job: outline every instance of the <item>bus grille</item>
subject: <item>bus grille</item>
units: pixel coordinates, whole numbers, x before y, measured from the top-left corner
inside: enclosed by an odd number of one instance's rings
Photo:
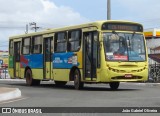
[[[110,70],[117,73],[127,73],[129,71],[125,70],[122,70],[111,68],[108,69]],[[145,66],[144,68],[135,70],[130,70],[131,73],[141,72],[146,69]]]
[[[117,76],[115,77],[110,78],[113,79],[142,79],[142,77],[140,76],[134,76],[127,78],[124,76]]]

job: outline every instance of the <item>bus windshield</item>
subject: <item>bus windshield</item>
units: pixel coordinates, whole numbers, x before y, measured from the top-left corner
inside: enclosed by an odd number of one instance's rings
[[[144,42],[144,38],[143,34],[129,33],[114,32],[110,33],[105,32],[104,34],[103,32],[103,37],[104,45],[106,60],[109,61],[137,61],[141,62],[146,60],[146,54]]]

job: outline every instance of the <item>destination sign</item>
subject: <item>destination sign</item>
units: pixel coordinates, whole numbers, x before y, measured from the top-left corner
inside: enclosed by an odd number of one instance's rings
[[[106,23],[102,25],[102,30],[115,30],[128,31],[132,31],[143,32],[143,27],[142,26],[137,24],[133,24],[119,23]]]

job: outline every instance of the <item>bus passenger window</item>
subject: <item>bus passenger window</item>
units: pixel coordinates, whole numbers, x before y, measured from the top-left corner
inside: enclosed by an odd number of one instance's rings
[[[35,36],[37,37],[33,37],[33,53],[41,53],[42,51],[42,36]]]
[[[67,48],[67,47],[66,43],[67,45],[66,40],[66,32],[59,32],[61,33],[57,33],[55,36],[55,45],[53,46],[55,46],[54,50],[56,51],[54,52],[65,52]]]
[[[22,47],[23,45],[22,50],[22,54],[29,54],[30,52],[30,38],[24,38],[23,40]]]
[[[80,30],[76,30],[74,31],[70,31],[68,35],[69,40],[68,45],[68,51],[78,51],[80,48],[81,40],[80,42],[81,38],[81,31]]]
[[[9,43],[9,54],[12,55],[13,55],[13,41],[12,39]]]

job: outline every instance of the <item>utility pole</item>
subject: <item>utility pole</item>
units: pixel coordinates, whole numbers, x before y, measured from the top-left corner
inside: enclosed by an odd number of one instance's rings
[[[107,0],[107,20],[111,20],[111,4],[110,0]]]
[[[29,33],[28,32],[28,24],[26,24],[26,29],[25,34]]]
[[[41,27],[37,27],[35,22],[29,23],[31,27],[33,25],[35,26],[31,28],[36,30],[35,31],[36,33],[38,28],[39,29]]]

